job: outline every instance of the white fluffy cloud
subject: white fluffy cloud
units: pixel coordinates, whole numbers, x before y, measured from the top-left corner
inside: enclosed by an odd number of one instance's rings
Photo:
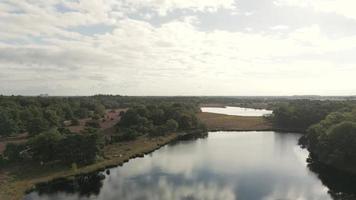
[[[210,14],[220,8],[236,10],[234,2],[229,0],[219,1],[174,1],[150,1],[134,0],[130,1],[96,0],[74,2],[57,0],[45,1],[28,1],[5,1],[0,4],[0,25],[3,29],[0,33],[0,75],[1,93],[10,94],[36,94],[40,93],[84,95],[96,93],[116,93],[134,95],[282,95],[298,93],[303,94],[315,93],[320,94],[348,94],[356,90],[349,82],[353,80],[356,70],[352,67],[356,60],[349,56],[356,50],[356,36],[333,38],[328,37],[317,24],[293,30],[286,25],[278,25],[268,28],[271,32],[247,32],[220,30],[205,31],[200,29],[198,16],[190,16],[196,11]],[[163,15],[178,9],[186,9],[194,11],[190,14],[171,19],[156,25],[129,16],[133,14],[139,14],[144,9]]]

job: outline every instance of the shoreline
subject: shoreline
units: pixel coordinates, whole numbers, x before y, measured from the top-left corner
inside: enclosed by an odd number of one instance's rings
[[[52,168],[48,166],[39,168],[40,171],[32,171],[25,174],[21,174],[21,168],[26,168],[30,167],[34,168],[39,167],[28,164],[21,166],[15,166],[17,165],[4,167],[0,172],[0,177],[5,176],[4,180],[0,181],[0,199],[13,200],[19,200],[23,199],[24,195],[35,188],[37,184],[49,182],[61,178],[68,178],[105,170],[111,168],[121,166],[130,160],[136,158],[149,154],[189,134],[181,134],[176,133],[152,139],[146,137],[142,137],[136,140],[127,142],[112,144],[105,148],[104,152],[108,154],[104,160],[100,160],[93,164],[81,167],[75,170],[68,167],[58,166],[58,168],[54,167]],[[128,146],[133,146],[133,148],[128,149]]]
[[[132,159],[152,153],[156,150],[181,139],[192,134],[193,133],[173,133],[168,135],[155,138],[149,138],[145,136],[140,137],[132,141],[116,143],[106,146],[103,151],[103,158],[90,165],[79,167],[76,169],[71,169],[70,167],[58,166],[45,166],[45,167],[31,163],[20,166],[18,164],[14,164],[11,166],[7,166],[0,170],[0,199],[15,200],[21,200],[27,192],[34,190],[37,184],[50,182],[56,179],[74,177],[104,170],[111,168],[120,166]],[[264,117],[249,117],[233,116],[221,114],[207,113],[199,113],[198,116],[207,126],[207,132],[230,131],[271,131],[281,132],[283,131],[277,128],[273,128],[271,124]],[[286,130],[282,132],[293,132],[293,131]]]

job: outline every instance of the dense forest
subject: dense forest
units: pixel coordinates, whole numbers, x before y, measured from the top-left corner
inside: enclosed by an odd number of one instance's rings
[[[150,136],[161,136],[166,134],[170,132],[181,131],[197,130],[198,129],[206,133],[206,128],[197,118],[195,114],[201,110],[197,105],[192,104],[168,103],[162,103],[157,105],[156,104],[135,106],[127,111],[122,117],[120,121],[117,125],[117,127],[119,138],[130,139],[134,138],[137,136],[146,134]]]
[[[349,112],[334,112],[329,114],[325,119],[318,123],[312,126],[307,130],[307,134],[301,139],[302,142],[307,148],[311,154],[311,158],[333,167],[351,172],[356,174],[356,110]]]
[[[178,98],[171,98],[159,97],[155,98],[147,97],[132,97],[110,96],[99,95],[90,97],[24,97],[18,96],[4,97],[0,97],[0,137],[6,138],[9,136],[15,136],[21,133],[26,134],[26,142],[18,143],[8,143],[4,152],[0,157],[0,163],[29,162],[35,162],[43,164],[60,164],[67,165],[74,164],[83,165],[92,163],[97,159],[102,156],[102,150],[105,145],[135,139],[139,136],[146,136],[150,137],[163,136],[169,133],[185,131],[200,130],[197,132],[206,132],[205,127],[200,123],[195,114],[200,111],[197,103],[183,103],[189,100]],[[129,108],[126,112],[120,111],[121,120],[115,126],[115,133],[108,136],[103,134],[100,128],[100,122],[106,120],[104,115],[112,109],[119,108]],[[80,119],[88,119],[85,124],[85,129],[78,133],[71,132],[67,127],[68,123],[72,125],[77,125]]]
[[[294,100],[280,103],[274,106],[273,113],[271,119],[275,127],[275,128],[285,130],[300,132],[305,132],[310,126],[319,122],[325,118],[329,113],[336,111],[348,111],[352,110],[355,104],[350,102],[338,101],[328,101],[306,100]]]
[[[50,98],[32,97],[10,96],[12,97],[0,97],[0,137],[14,135],[21,133],[27,132],[31,135],[35,135],[40,133],[53,127],[62,127],[65,120],[70,120],[75,121],[80,118],[99,117],[103,115],[108,104],[101,99],[96,97],[88,98],[83,97],[73,98],[58,98],[54,97]]]
[[[354,101],[316,101],[300,100],[281,104],[275,108],[271,117],[275,127],[281,128],[285,130],[304,132],[305,134],[300,140],[301,144],[309,150],[311,158],[310,161],[320,162],[329,166],[345,171],[356,173],[356,105]]]

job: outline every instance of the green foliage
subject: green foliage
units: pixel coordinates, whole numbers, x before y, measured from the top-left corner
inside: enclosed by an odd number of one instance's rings
[[[80,121],[76,118],[73,118],[71,121],[71,125],[75,126],[80,125]]]
[[[179,126],[179,124],[174,119],[171,119],[167,120],[167,121],[165,125],[167,131],[173,132],[177,130]]]
[[[273,109],[272,121],[275,127],[295,131],[305,132],[310,126],[319,122],[325,118],[329,113],[342,109],[349,109],[348,106],[343,103],[339,102],[321,101],[317,101],[302,100],[298,101],[294,101],[286,104],[281,104]]]
[[[11,162],[23,160],[25,156],[29,159],[39,162],[44,163],[56,162],[68,165],[74,163],[81,164],[88,164],[94,162],[103,147],[103,138],[96,133],[88,133],[84,135],[67,133],[62,133],[55,128],[52,128],[33,137],[25,144],[8,144],[4,153],[5,158]],[[24,154],[27,153],[27,156]]]
[[[105,106],[101,104],[97,104],[94,109],[95,114],[96,114],[102,117],[103,116],[105,115]]]
[[[60,119],[56,112],[56,111],[48,109],[44,111],[44,117],[48,122],[50,127],[51,126],[58,126],[60,122]]]
[[[46,120],[43,118],[37,117],[30,120],[27,126],[27,131],[28,131],[30,135],[36,135],[47,130],[50,126],[47,120]]]
[[[353,112],[335,112],[330,114],[323,120],[319,123],[310,127],[307,132],[303,139],[305,145],[311,153],[312,157],[323,163],[340,169],[347,170],[356,169],[356,111]]]
[[[6,110],[0,110],[0,136],[7,136],[18,132],[19,128],[18,125],[15,120],[11,117],[10,113],[5,111]]]
[[[171,103],[163,103],[158,105],[154,104],[142,105],[135,106],[126,111],[122,116],[120,121],[117,126],[118,132],[119,135],[123,135],[125,137],[115,137],[115,141],[118,138],[131,138],[127,135],[134,133],[134,135],[139,134],[141,135],[148,134],[151,136],[162,136],[166,134],[171,132],[189,130],[198,128],[199,123],[197,118],[195,114],[199,110],[196,105],[189,104]]]
[[[96,128],[100,128],[100,124],[98,120],[90,120],[86,122],[85,125],[87,127]]]
[[[0,96],[0,137],[18,133],[29,132],[32,137],[53,127],[60,127],[65,120],[71,120],[75,118],[80,119],[89,117],[93,113],[99,117],[105,114],[105,105],[101,102],[107,102],[107,98],[85,97],[75,97],[71,98],[63,97],[51,97],[47,98],[14,96]]]
[[[23,160],[23,156],[21,155],[21,151],[22,152],[26,149],[26,145],[22,144],[8,143],[4,152],[4,156],[7,160],[11,162],[15,162]]]
[[[139,134],[136,130],[128,128],[129,129],[122,129],[120,133],[120,134],[115,135],[111,136],[111,141],[113,142],[128,141],[136,139],[139,135]]]
[[[96,158],[100,151],[101,147],[100,140],[98,134],[83,135],[73,134],[60,140],[57,145],[58,157],[57,159],[61,160],[63,163],[68,164],[76,163],[79,164],[88,164],[94,162]]]
[[[42,133],[30,139],[29,144],[31,146],[31,150],[33,154],[33,159],[38,161],[47,162],[51,161],[56,160],[59,152],[58,153],[59,150],[57,146],[59,142],[63,139],[63,137],[56,129],[52,129],[50,130]]]
[[[0,155],[0,168],[6,164],[7,162],[3,155],[1,153]]]

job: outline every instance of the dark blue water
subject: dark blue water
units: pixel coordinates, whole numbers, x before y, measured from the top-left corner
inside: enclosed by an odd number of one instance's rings
[[[178,144],[166,146],[145,157],[132,160],[121,167],[111,169],[109,176],[105,172],[74,181],[50,185],[29,194],[24,198],[28,200],[86,200],[90,199],[107,200],[125,199],[130,200],[142,200],[146,199],[157,200],[268,200],[325,200],[332,199],[328,193],[328,188],[324,186],[315,173],[309,170],[306,163],[307,152],[297,145],[297,141],[300,135],[296,134],[283,134],[272,132],[211,132],[207,138],[190,141],[179,142]],[[99,178],[104,174],[106,179]]]

